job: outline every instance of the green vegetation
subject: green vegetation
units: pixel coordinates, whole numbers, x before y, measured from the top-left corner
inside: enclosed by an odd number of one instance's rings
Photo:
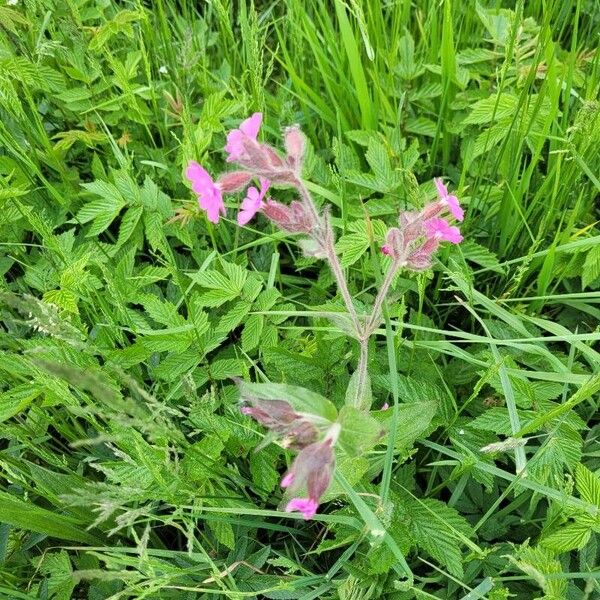
[[[308,0],[241,1],[0,0],[0,598],[179,599],[508,599],[591,600],[600,597],[600,351],[600,209],[600,7],[596,1]],[[442,249],[432,270],[399,274],[387,304],[386,319],[369,344],[374,409],[397,402],[395,410],[372,412],[389,433],[369,451],[349,453],[314,520],[281,511],[280,479],[295,454],[270,441],[264,428],[239,412],[239,393],[231,378],[303,386],[341,408],[360,346],[345,333],[345,309],[326,263],[303,255],[294,238],[276,229],[261,215],[244,229],[234,224],[237,202],[227,197],[228,215],[217,227],[207,221],[182,174],[192,158],[215,174],[225,170],[225,133],[256,110],[264,113],[263,138],[275,144],[285,125],[298,123],[309,140],[304,176],[317,203],[330,202],[338,252],[358,311],[369,313],[385,268],[379,248],[400,210],[420,208],[435,195],[433,176],[443,176],[465,207],[464,243]],[[291,190],[271,190],[281,202],[293,199]]]

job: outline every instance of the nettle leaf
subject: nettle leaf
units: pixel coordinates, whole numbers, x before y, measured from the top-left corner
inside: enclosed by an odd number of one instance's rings
[[[590,538],[592,531],[588,524],[576,521],[564,526],[544,537],[541,542],[543,546],[555,552],[559,553],[582,548],[586,545]]]
[[[257,452],[253,453],[250,458],[250,470],[253,482],[259,487],[261,492],[267,494],[272,492],[278,484],[280,475],[275,466],[277,462],[276,449],[275,452],[272,445]]]
[[[249,352],[255,349],[259,344],[264,325],[264,316],[261,314],[252,314],[246,319],[241,338],[242,349],[246,352]]]
[[[217,307],[240,296],[245,283],[245,277],[241,277],[239,273],[232,269],[231,272],[234,276],[233,280],[216,270],[209,270],[196,273],[190,277],[202,287],[208,288],[209,292],[205,292],[199,297],[203,306],[212,307]]]
[[[339,444],[348,455],[353,456],[357,456],[362,454],[376,445],[383,435],[384,431],[380,422],[369,414],[354,407],[350,406],[345,406],[339,411],[338,421],[341,426],[339,438]]]
[[[466,259],[479,265],[482,267],[487,268],[499,273],[504,273],[504,268],[500,266],[497,256],[487,248],[471,240],[464,240],[456,250],[460,250]]]
[[[600,508],[600,477],[599,477],[582,464],[577,464],[575,474],[576,487],[582,499]]]
[[[412,448],[414,442],[422,436],[430,427],[439,407],[438,401],[430,400],[423,400],[425,401],[402,403],[397,406],[398,421],[395,442],[395,447],[398,451],[402,451]],[[384,429],[389,431],[394,414],[394,409],[391,407],[384,411],[373,412],[372,415],[380,424]]]
[[[308,413],[322,417],[329,421],[334,422],[338,415],[338,411],[330,400],[322,396],[303,387],[284,384],[266,383],[247,383],[239,380],[238,384],[242,400],[256,399],[261,400],[286,400],[297,412],[304,413]]]
[[[87,234],[87,237],[96,236],[106,230],[122,209],[127,203],[116,186],[108,182],[98,180],[93,182],[82,184],[85,189],[95,195],[100,197],[87,203],[78,211],[76,220],[82,223],[93,222]]]
[[[586,288],[600,278],[600,245],[596,245],[587,252],[584,264],[583,265],[581,280],[582,280],[582,288]]]
[[[517,110],[519,101],[517,96],[506,93],[502,93],[497,96],[490,96],[478,101],[472,105],[471,112],[463,121],[464,125],[472,124],[479,125],[488,123],[499,120],[506,117],[512,117]]]
[[[341,262],[342,266],[347,267],[355,263],[369,248],[369,239],[363,234],[357,233],[345,235],[340,237],[336,244],[336,251],[341,257]]]
[[[441,564],[445,566],[451,574],[457,577],[463,577],[462,539],[473,535],[473,531],[467,520],[462,517],[455,509],[435,499],[428,499],[420,500],[411,496],[403,495],[396,505],[395,518],[406,523],[411,536],[416,546],[426,552]]]

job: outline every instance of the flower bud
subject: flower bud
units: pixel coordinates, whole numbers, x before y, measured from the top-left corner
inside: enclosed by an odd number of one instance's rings
[[[404,256],[405,252],[404,243],[404,237],[402,231],[398,228],[391,228],[386,235],[386,244],[381,249],[382,252],[395,260],[401,260]]]
[[[310,233],[316,225],[311,214],[301,202],[294,201],[288,206],[269,199],[265,204],[262,210],[263,214],[280,228],[291,233]]]
[[[297,124],[285,129],[284,136],[284,141],[287,154],[287,163],[297,172],[299,172],[301,168],[306,146],[305,138]]]
[[[245,188],[252,178],[252,174],[244,171],[236,171],[222,174],[218,179],[217,183],[223,193],[232,193],[240,191]]]

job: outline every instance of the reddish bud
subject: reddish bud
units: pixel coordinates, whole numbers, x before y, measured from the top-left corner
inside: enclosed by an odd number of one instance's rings
[[[301,202],[294,201],[288,206],[269,199],[263,208],[263,214],[280,228],[291,233],[309,233],[314,230],[315,224],[312,215]]]
[[[400,260],[405,256],[404,241],[404,237],[402,231],[398,228],[391,228],[386,235],[386,243],[382,248],[382,252],[387,255],[396,260]]]
[[[217,183],[220,187],[223,193],[232,193],[240,191],[246,187],[252,178],[252,174],[244,171],[235,171],[233,172],[225,173],[218,179]]]
[[[444,208],[441,202],[438,201],[427,204],[422,211],[422,215],[423,221],[434,217],[438,215]]]
[[[403,233],[405,243],[407,247],[416,240],[424,235],[423,222],[422,215],[413,211],[402,211],[399,216],[399,225]]]

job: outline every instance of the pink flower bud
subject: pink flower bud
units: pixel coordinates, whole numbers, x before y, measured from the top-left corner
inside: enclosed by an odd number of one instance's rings
[[[237,192],[245,188],[252,178],[252,174],[244,171],[236,171],[222,174],[216,183],[221,187],[220,188],[223,193],[232,193]]]
[[[301,202],[294,201],[288,206],[269,199],[262,209],[263,214],[280,228],[291,233],[310,233],[316,225],[311,213],[305,207]]]
[[[386,236],[386,243],[382,248],[382,252],[395,260],[401,260],[405,254],[405,245],[403,233],[399,228],[394,227],[389,230]]]
[[[433,202],[428,204],[423,208],[422,213],[422,218],[425,220],[435,217],[443,210],[443,205],[439,202]]]
[[[301,167],[305,151],[306,142],[304,136],[297,125],[286,128],[284,136],[284,141],[287,154],[287,158],[288,164],[298,171]]]

